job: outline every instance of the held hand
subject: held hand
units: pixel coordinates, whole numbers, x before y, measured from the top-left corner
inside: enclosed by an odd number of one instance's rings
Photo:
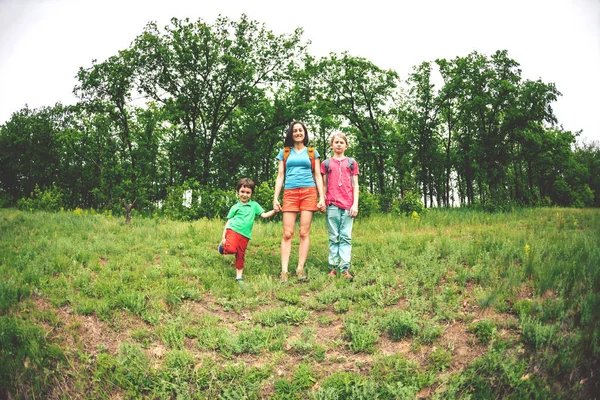
[[[320,201],[317,205],[318,210],[322,213],[324,213],[326,211],[326,207],[324,202],[322,201]]]
[[[274,208],[275,212],[277,212],[281,211],[281,206],[278,200],[274,200],[273,203],[273,210]]]

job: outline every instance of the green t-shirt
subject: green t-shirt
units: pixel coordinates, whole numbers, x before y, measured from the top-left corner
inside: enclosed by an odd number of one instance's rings
[[[227,218],[229,220],[228,227],[238,233],[252,240],[252,229],[254,222],[256,216],[261,214],[266,211],[255,201],[249,200],[246,204],[239,201],[230,209]]]

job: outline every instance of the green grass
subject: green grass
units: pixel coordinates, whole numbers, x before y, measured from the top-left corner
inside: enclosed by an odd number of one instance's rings
[[[279,283],[281,221],[257,221],[246,257],[245,291],[235,284],[234,258],[220,256],[215,249],[221,236],[224,220],[201,220],[190,222],[136,218],[128,226],[123,220],[92,212],[28,213],[6,208],[0,211],[0,397],[19,398],[271,398],[276,399],[515,398],[589,398],[599,391],[600,357],[600,210],[550,208],[518,210],[508,214],[489,214],[468,209],[431,210],[417,218],[379,215],[355,220],[353,239],[353,281],[328,277],[327,234],[323,215],[316,215],[312,228],[307,282]],[[289,265],[296,265],[297,236]]]

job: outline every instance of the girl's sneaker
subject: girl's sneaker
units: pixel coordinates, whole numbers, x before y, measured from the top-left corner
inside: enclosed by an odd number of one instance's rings
[[[220,254],[223,254],[223,245],[221,244],[219,244],[217,249]]]
[[[281,272],[280,277],[280,282],[283,283],[287,283],[288,279],[288,272]]]
[[[307,276],[305,271],[304,268],[298,268],[296,271],[296,275],[299,281],[305,281],[307,280]]]
[[[343,271],[341,275],[345,278],[352,281],[353,277],[349,272],[350,271]]]
[[[333,277],[337,277],[337,275],[336,270],[332,269],[328,274],[328,276]]]

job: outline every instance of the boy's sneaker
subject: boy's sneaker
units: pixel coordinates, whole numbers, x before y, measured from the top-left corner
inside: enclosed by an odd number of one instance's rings
[[[328,274],[328,276],[333,277],[337,277],[337,275],[336,270],[332,269]]]
[[[288,272],[281,272],[280,277],[280,282],[283,283],[287,283],[288,279]]]
[[[298,268],[296,271],[296,275],[299,281],[305,281],[307,280],[307,276],[305,271],[304,268]]]
[[[238,278],[240,279],[236,279],[238,286],[242,291],[246,291],[247,288],[245,283],[242,278]]]
[[[350,271],[343,271],[341,274],[343,277],[349,280],[352,280],[353,278],[353,276],[348,272]]]
[[[217,249],[220,254],[223,254],[223,245],[221,244],[219,244]]]

